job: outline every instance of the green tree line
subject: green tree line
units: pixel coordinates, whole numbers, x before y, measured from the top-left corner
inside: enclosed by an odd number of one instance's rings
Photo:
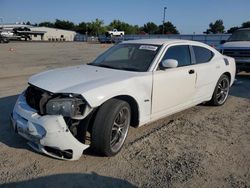
[[[132,25],[128,23],[118,20],[114,20],[108,25],[104,25],[104,24],[103,20],[97,19],[94,20],[90,22],[82,22],[78,24],[76,24],[70,21],[56,19],[56,21],[54,22],[45,21],[38,24],[33,24],[36,26],[42,26],[61,29],[70,30],[72,30],[82,34],[86,34],[86,32],[90,35],[97,36],[106,32],[113,29],[116,29],[120,31],[124,31],[126,35],[127,34],[162,34],[163,26],[163,25],[157,25],[153,22],[149,22],[140,27],[140,26],[136,25]],[[170,22],[164,22],[164,28],[165,34],[179,34],[179,32],[176,27]],[[27,22],[28,25],[32,24],[29,22]]]
[[[232,27],[226,31],[225,32],[225,27],[223,21],[224,20],[217,20],[213,23],[212,21],[209,25],[209,28],[203,33],[207,34],[211,34],[209,33],[213,34],[228,33],[232,33],[237,30],[241,28],[250,28],[250,21],[244,22],[240,25],[242,26],[236,26]]]
[[[68,30],[72,30],[82,34],[86,34],[96,36],[103,34],[108,31],[114,29],[116,29],[120,31],[125,31],[125,34],[162,34],[163,28],[163,24],[159,25],[155,24],[154,22],[150,22],[146,23],[142,26],[134,25],[118,20],[114,20],[108,25],[104,25],[104,24],[103,20],[97,19],[94,20],[90,22],[82,22],[78,24],[76,24],[70,21],[66,20],[64,20],[56,19],[55,22],[46,21],[38,24],[33,24],[36,26],[43,26],[48,27]],[[240,25],[242,26],[236,26],[231,28],[226,31],[225,32],[225,27],[223,21],[224,20],[216,20],[215,22],[211,22],[208,27],[208,29],[203,33],[208,34],[231,33],[240,28],[245,28],[250,27],[250,21],[245,22]],[[169,21],[164,23],[164,34],[179,34],[179,32],[175,25]],[[25,24],[32,25],[30,24],[32,23],[28,22]]]

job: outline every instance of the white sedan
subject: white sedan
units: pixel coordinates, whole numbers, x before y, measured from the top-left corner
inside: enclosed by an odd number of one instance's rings
[[[19,96],[11,116],[12,124],[16,132],[28,140],[28,144],[35,150],[59,159],[72,160],[79,159],[85,150],[90,146],[93,150],[102,155],[112,156],[118,153],[121,149],[127,136],[129,126],[137,127],[204,102],[208,102],[212,105],[218,106],[224,104],[228,96],[229,90],[235,79],[235,59],[222,55],[211,47],[199,42],[179,40],[148,39],[123,42],[109,49],[90,64],[52,70],[32,76],[29,80],[29,87]]]

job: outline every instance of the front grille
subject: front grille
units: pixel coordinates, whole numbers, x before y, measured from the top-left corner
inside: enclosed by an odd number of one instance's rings
[[[27,104],[32,108],[36,110],[41,114],[41,113],[43,106],[43,104],[41,104],[41,100],[43,99],[46,94],[47,97],[47,92],[41,89],[34,86],[29,86],[26,91],[25,94]],[[42,107],[41,109],[40,105],[42,105]]]
[[[249,57],[250,59],[250,50],[246,50],[234,49],[225,49],[223,53],[223,54],[228,56],[236,58],[234,57],[242,57],[246,58]]]

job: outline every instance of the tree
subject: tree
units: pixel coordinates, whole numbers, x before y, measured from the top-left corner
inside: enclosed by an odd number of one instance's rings
[[[54,23],[47,21],[39,23],[39,26],[42,27],[49,27],[54,28],[55,27]]]
[[[250,28],[250,21],[248,21],[243,23],[242,24],[242,28]]]
[[[128,24],[126,25],[127,27],[125,30],[124,28],[125,34],[139,34],[140,29],[138,25],[132,25]]]
[[[104,24],[103,20],[97,19],[96,19],[91,22],[82,22],[78,24],[76,24],[70,21],[56,19],[56,21],[54,22],[47,21],[39,23],[39,26],[62,29],[68,30],[72,30],[82,34],[85,34],[87,31],[89,35],[97,36],[101,34],[104,34],[106,31],[116,29],[120,31],[124,31],[126,35],[127,34],[137,34],[141,33],[156,34],[162,34],[163,27],[162,25],[158,26],[154,23],[153,22],[149,22],[144,24],[142,28],[137,25],[132,25],[128,23],[121,21],[117,19],[112,21],[108,26],[104,26]],[[179,34],[179,32],[174,25],[170,22],[165,22],[164,27],[165,34]],[[30,25],[30,22],[26,22],[29,23]]]
[[[232,33],[240,28],[237,26],[235,27],[231,27],[228,31],[227,29],[227,33]]]
[[[87,23],[87,30],[90,35],[93,35],[98,36],[100,34],[104,34],[105,32],[105,30],[103,24],[104,24],[103,20],[97,19],[95,19],[95,20],[89,23]]]
[[[158,30],[158,26],[156,24],[152,22],[147,22],[149,23],[143,24],[145,25],[141,28],[143,32],[144,31],[146,33],[151,34],[155,34]]]
[[[39,23],[39,26],[42,27],[42,26],[46,27],[55,28],[69,30],[74,30],[76,26],[75,25],[73,22],[62,20],[56,19],[56,21],[55,22],[51,22],[47,21]]]
[[[179,34],[179,32],[176,27],[177,26],[174,26],[171,22],[167,21],[169,22],[165,22],[164,25],[164,34]],[[158,34],[162,34],[163,29],[163,25],[160,25],[158,30],[157,33]]]
[[[79,33],[84,34],[86,33],[87,29],[87,23],[86,22],[82,22],[80,23],[77,25],[76,25],[74,30]]]
[[[119,20],[113,20],[109,25],[108,27],[107,25],[107,30],[109,30],[116,29],[120,31],[124,31],[126,35],[127,34],[138,34],[139,32],[139,26],[137,25],[131,25],[125,22],[123,22]]]
[[[27,20],[26,25],[31,25],[30,21],[28,21]]]
[[[55,24],[54,22],[54,27],[60,29],[70,30],[74,30],[75,28],[75,24],[73,22],[62,20],[56,19]]]
[[[115,29],[120,30],[124,30],[125,29],[124,24],[124,23],[119,20],[113,20],[109,25],[107,28],[109,30]]]
[[[203,32],[208,34],[209,33],[217,34],[220,33],[224,33],[224,30],[225,28],[223,24],[223,20],[217,20],[213,23],[210,23],[209,26],[209,30],[208,28],[206,32]]]

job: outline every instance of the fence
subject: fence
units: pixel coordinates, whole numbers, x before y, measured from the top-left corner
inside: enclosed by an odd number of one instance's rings
[[[126,35],[122,37],[118,37],[108,38],[107,37],[103,35],[98,38],[96,37],[87,37],[84,35],[77,34],[75,38],[75,41],[95,41],[97,42],[98,40],[103,43],[112,41],[113,42],[120,42],[124,40],[128,40],[145,39],[158,39],[156,38],[165,39],[179,39],[192,40],[202,42],[207,44],[211,46],[217,47],[219,46],[221,41],[223,40],[227,40],[231,35],[232,34],[209,34],[189,35],[175,34],[165,35]]]
[[[156,38],[160,38],[173,39],[177,39],[192,40],[202,42],[212,46],[218,47],[219,46],[221,41],[224,40],[226,40],[232,35],[228,34],[204,34],[200,35],[128,35],[124,36],[124,40],[132,40],[139,39]]]

